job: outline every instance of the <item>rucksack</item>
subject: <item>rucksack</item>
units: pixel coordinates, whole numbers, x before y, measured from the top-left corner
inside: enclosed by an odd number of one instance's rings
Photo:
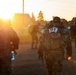
[[[1,27],[0,30],[0,50],[4,50],[7,49],[10,43],[10,34],[9,36],[10,31],[9,33],[7,28],[5,28]]]
[[[58,48],[62,47],[63,43],[62,36],[59,30],[59,28],[55,27],[53,27],[49,29],[49,35],[45,35],[44,39],[44,43],[45,47],[49,48],[51,50],[60,49]]]
[[[0,30],[0,51],[1,49],[4,50],[8,48],[11,48],[12,44],[14,47],[14,49],[18,49],[19,43],[19,38],[16,32],[10,27],[1,27]]]

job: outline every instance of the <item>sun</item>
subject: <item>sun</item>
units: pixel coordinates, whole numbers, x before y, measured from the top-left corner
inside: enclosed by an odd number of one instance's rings
[[[22,13],[22,0],[0,0],[0,18],[5,19],[13,19],[14,14],[17,13]]]
[[[14,13],[10,10],[11,9],[5,8],[5,5],[0,12],[0,18],[3,19],[7,19],[5,20],[10,19],[12,20],[13,16]]]
[[[0,13],[0,18],[6,20],[10,19],[11,21],[13,18],[13,14],[9,14],[5,13],[7,14],[3,13],[1,15]]]
[[[13,17],[13,13],[14,15],[12,8],[10,8],[14,6],[11,6],[10,1],[9,0],[5,1],[7,0],[3,0],[1,1],[0,2],[0,18],[3,19],[7,20],[8,19],[12,19]]]

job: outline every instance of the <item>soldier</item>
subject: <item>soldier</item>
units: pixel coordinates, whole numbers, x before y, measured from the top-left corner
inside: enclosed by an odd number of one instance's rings
[[[38,45],[38,36],[39,28],[39,24],[35,24],[37,25],[31,25],[29,28],[29,33],[31,34],[32,40],[32,47],[30,48],[35,49],[36,49]]]
[[[10,26],[10,22],[9,21],[5,21],[1,20],[0,25],[1,25],[0,30],[0,75],[10,75],[12,71],[11,67],[12,69],[11,63],[12,65],[11,60],[11,51],[13,50],[14,51],[18,49],[19,43],[19,39],[16,33]]]
[[[37,29],[38,29],[37,25],[35,25],[31,34],[32,38],[32,49],[36,48],[34,49],[36,49],[38,44],[38,38],[37,31],[38,33]]]
[[[71,38],[70,29],[69,28],[71,27],[64,27],[64,24],[62,28],[62,33],[65,46],[66,52],[66,58],[67,60],[71,60],[72,54],[72,47]]]
[[[71,26],[71,30],[70,28],[71,32],[71,36],[73,40],[74,38],[75,44],[75,48],[76,46],[76,23],[75,21],[73,26]]]
[[[46,67],[48,71],[48,75],[52,75],[55,74],[55,75],[62,70],[62,64],[63,66],[62,62],[63,64],[64,52],[64,43],[62,37],[62,33],[61,35],[62,31],[60,27],[61,23],[61,22],[59,17],[54,17],[52,24],[49,26],[47,25],[45,29],[44,34],[43,33],[41,37],[40,40],[41,38],[38,51],[39,57],[40,59],[41,57],[43,61],[43,57],[46,58],[45,59],[46,65]],[[45,57],[44,56],[42,55],[45,55]]]

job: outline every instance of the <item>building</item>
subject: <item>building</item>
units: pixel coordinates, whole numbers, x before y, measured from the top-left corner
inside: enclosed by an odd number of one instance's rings
[[[12,26],[16,31],[19,30],[23,30],[21,29],[26,28],[29,24],[33,24],[34,22],[32,19],[29,14],[16,13],[13,18],[11,24],[12,22]]]

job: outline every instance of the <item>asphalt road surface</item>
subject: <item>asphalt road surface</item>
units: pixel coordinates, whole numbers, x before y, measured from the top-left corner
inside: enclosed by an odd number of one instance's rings
[[[19,49],[20,50],[17,50],[16,60],[14,61],[12,61],[12,71],[13,69],[12,75],[47,75],[47,71],[46,67],[41,63],[43,62],[38,59],[37,49],[32,50],[30,44],[20,44]],[[65,60],[64,62],[63,69],[61,73],[58,75],[76,75],[76,49],[73,44],[73,48],[72,55],[73,53],[72,58],[73,59],[69,61]]]

